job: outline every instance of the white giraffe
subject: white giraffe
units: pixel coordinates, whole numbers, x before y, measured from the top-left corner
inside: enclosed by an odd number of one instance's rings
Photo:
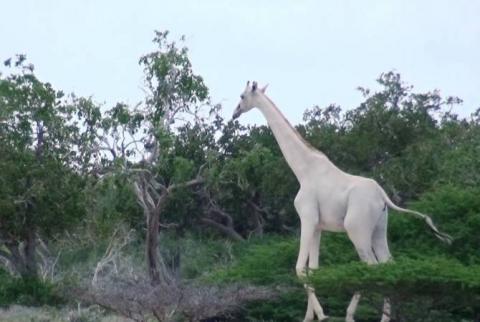
[[[354,245],[361,261],[371,264],[387,262],[391,257],[387,241],[387,211],[388,207],[401,212],[406,212],[423,218],[438,238],[446,242],[450,242],[450,237],[437,229],[429,216],[410,210],[401,208],[395,205],[375,180],[348,174],[336,167],[325,155],[308,144],[290,124],[275,105],[265,94],[266,86],[260,89],[254,81],[251,87],[249,82],[241,95],[241,99],[233,114],[233,120],[255,107],[259,109],[265,117],[279,145],[284,157],[300,183],[300,189],[294,201],[295,208],[300,218],[301,226],[300,248],[296,265],[297,275],[301,278],[305,276],[308,260],[308,269],[318,268],[321,231],[346,232]],[[308,297],[308,305],[304,321],[313,321],[316,315],[320,321],[327,318],[316,296],[313,288],[306,286]],[[355,293],[347,309],[346,321],[352,322],[361,294]],[[381,322],[390,321],[390,306],[387,298],[385,299]]]

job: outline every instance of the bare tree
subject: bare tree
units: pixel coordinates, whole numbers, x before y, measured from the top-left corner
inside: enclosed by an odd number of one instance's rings
[[[153,284],[159,284],[162,278],[161,274],[158,247],[158,240],[160,225],[160,220],[162,211],[165,207],[169,197],[175,190],[181,187],[185,188],[198,186],[205,181],[201,176],[202,166],[196,178],[183,183],[173,184],[166,186],[158,182],[152,174],[148,171],[142,172],[134,182],[135,191],[138,201],[143,209],[145,216],[147,225],[146,248],[146,256],[148,273]]]
[[[112,237],[106,250],[102,258],[98,261],[94,271],[91,284],[94,286],[98,283],[99,276],[109,265],[113,267],[116,273],[118,273],[116,261],[119,256],[122,249],[128,245],[132,241],[133,235],[133,230],[128,231],[126,234],[122,232],[120,228],[118,228],[113,232]]]

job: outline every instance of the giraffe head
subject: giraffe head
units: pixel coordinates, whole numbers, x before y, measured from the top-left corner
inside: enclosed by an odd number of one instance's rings
[[[258,88],[258,84],[254,81],[251,86],[249,80],[244,91],[240,96],[241,100],[235,109],[233,114],[232,119],[236,119],[242,114],[250,110],[255,107],[258,107],[258,100],[265,92],[268,85],[267,85],[262,88]]]

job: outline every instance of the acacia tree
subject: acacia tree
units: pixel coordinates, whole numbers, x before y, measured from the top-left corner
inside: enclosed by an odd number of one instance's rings
[[[145,75],[146,99],[132,108],[122,103],[117,104],[98,119],[92,119],[94,138],[91,153],[96,156],[96,164],[91,165],[101,175],[119,173],[126,174],[133,185],[137,200],[144,212],[147,230],[146,239],[146,257],[148,273],[152,283],[157,284],[163,280],[158,251],[159,242],[158,238],[162,214],[172,193],[179,188],[192,187],[202,184],[203,180],[199,175],[201,169],[192,170],[193,165],[184,158],[176,157],[173,142],[177,127],[190,122],[196,123],[201,122],[202,109],[209,104],[208,90],[201,77],[193,72],[186,48],[168,40],[168,32],[156,32],[153,42],[157,45],[157,50],[141,57],[139,63],[143,67]],[[85,104],[84,114],[97,115],[98,107]]]
[[[0,77],[0,170],[0,256],[13,271],[24,276],[37,276],[38,272],[37,257],[39,237],[52,235],[78,220],[82,214],[82,180],[72,165],[78,164],[80,148],[75,148],[75,138],[79,132],[78,123],[74,121],[75,104],[65,102],[63,93],[54,89],[49,83],[40,82],[34,74],[32,65],[27,64],[25,55],[19,55],[14,59],[5,60],[5,66],[16,68],[14,72],[5,77]]]
[[[180,187],[192,187],[202,183],[203,179],[198,175],[193,179],[185,181],[185,177],[181,178],[162,176],[161,168],[168,162],[168,152],[172,150],[171,138],[174,133],[174,126],[189,120],[197,121],[202,107],[209,102],[208,90],[201,77],[193,72],[191,63],[188,57],[188,50],[185,46],[178,48],[176,42],[168,42],[168,31],[162,32],[156,31],[153,42],[158,46],[157,50],[141,57],[139,62],[144,69],[147,92],[144,108],[145,118],[147,126],[145,132],[148,136],[149,157],[144,159],[134,183],[137,198],[144,211],[147,225],[146,254],[149,275],[152,283],[157,284],[161,279],[158,256],[158,234],[160,226],[160,216],[171,193]],[[181,41],[185,41],[182,36]]]

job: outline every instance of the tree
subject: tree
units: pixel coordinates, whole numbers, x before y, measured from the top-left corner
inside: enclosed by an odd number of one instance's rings
[[[114,175],[119,172],[128,177],[133,186],[137,201],[142,208],[145,216],[147,230],[146,241],[146,258],[149,276],[153,284],[161,283],[162,277],[158,255],[158,237],[162,215],[172,194],[178,189],[198,186],[204,181],[200,176],[201,167],[193,169],[197,165],[180,156],[176,156],[173,144],[176,134],[176,128],[191,122],[197,122],[202,116],[202,108],[209,103],[208,90],[201,77],[193,72],[186,47],[178,47],[175,42],[168,41],[168,32],[156,32],[153,42],[158,46],[157,50],[141,57],[139,63],[144,68],[147,98],[132,109],[121,102],[109,110],[99,119],[95,119],[92,123],[95,128],[93,149],[97,156],[97,166],[101,175]]]
[[[82,193],[83,179],[75,172],[80,149],[76,148],[74,137],[81,131],[73,121],[75,106],[62,100],[64,95],[61,91],[57,91],[48,83],[42,82],[35,77],[33,66],[26,64],[26,56],[18,55],[14,61],[15,72],[0,78],[0,166],[0,204],[2,205],[0,215],[0,255],[17,274],[36,277],[38,273],[37,256],[37,242],[42,236],[48,237],[76,222],[82,217]],[[8,67],[12,63],[11,59],[4,62]]]
[[[171,193],[179,187],[193,187],[203,182],[202,178],[198,176],[190,180],[181,182],[174,182],[175,178],[163,176],[161,169],[168,157],[168,152],[171,148],[172,127],[179,122],[185,122],[189,117],[194,119],[198,117],[201,105],[208,103],[208,90],[201,77],[193,72],[186,47],[178,48],[175,42],[168,42],[168,32],[157,32],[153,41],[158,46],[158,50],[141,57],[139,62],[144,68],[146,85],[148,92],[144,108],[144,115],[146,122],[146,133],[149,137],[148,143],[151,147],[151,153],[142,165],[134,183],[137,198],[144,211],[147,223],[146,254],[148,269],[152,283],[158,284],[161,278],[158,257],[158,236],[161,214]],[[182,36],[181,41],[185,40]]]

